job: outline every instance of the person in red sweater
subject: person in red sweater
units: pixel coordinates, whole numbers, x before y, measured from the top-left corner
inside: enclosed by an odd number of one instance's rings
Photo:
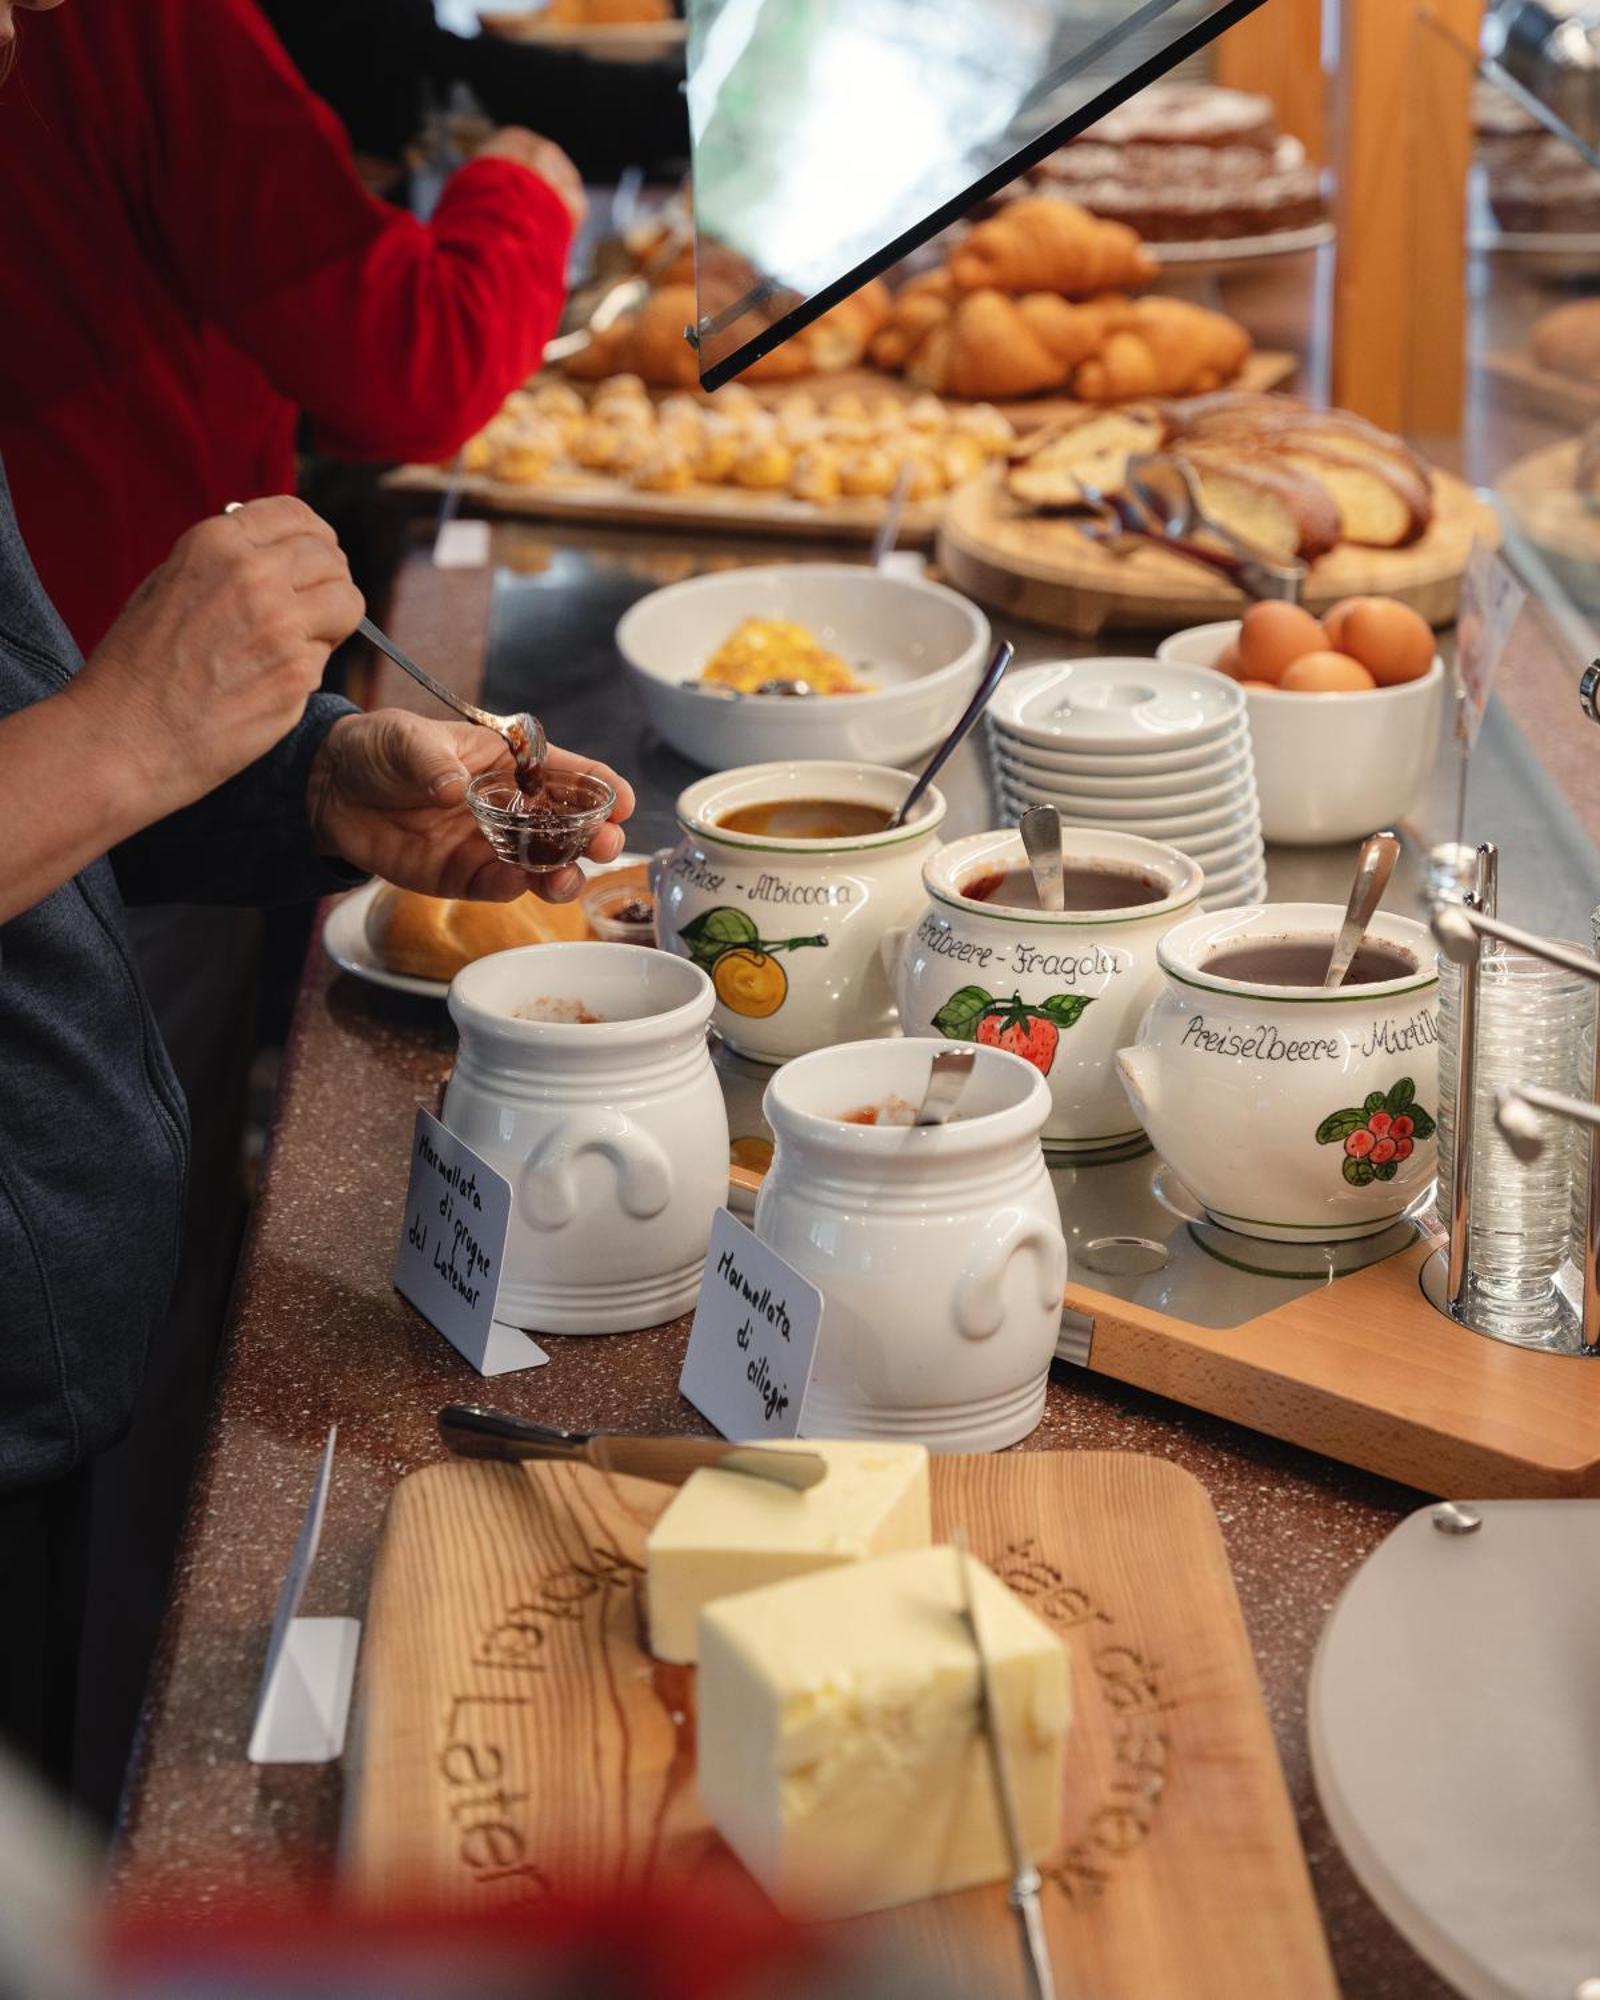
[[[27,20],[0,103],[0,266],[7,274],[0,346],[0,444],[23,533],[45,586],[83,652],[91,651],[136,587],[187,528],[233,501],[293,491],[296,423],[303,412],[321,449],[354,459],[445,459],[489,420],[507,393],[536,367],[562,307],[566,256],[583,191],[562,152],[529,132],[504,131],[453,177],[427,225],[366,194],[339,122],[302,81],[251,0],[74,0]]]

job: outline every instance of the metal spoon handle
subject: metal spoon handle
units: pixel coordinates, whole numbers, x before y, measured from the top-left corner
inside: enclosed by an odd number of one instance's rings
[[[536,770],[543,765],[547,747],[542,725],[529,714],[515,718],[499,716],[470,703],[439,682],[406,653],[368,617],[362,617],[357,630],[372,644],[443,704],[469,722],[490,729],[507,741],[520,770],[526,767]]]
[[[914,1121],[917,1126],[938,1126],[948,1121],[975,1067],[977,1053],[973,1047],[938,1049],[933,1055],[928,1083]]]
[[[1033,805],[1024,811],[1019,822],[1019,829],[1034,881],[1040,909],[1057,911],[1065,909],[1061,821],[1059,811],[1051,805]]]
[[[1374,833],[1363,842],[1345,916],[1331,954],[1323,985],[1327,990],[1342,985],[1393,872],[1400,853],[1400,842],[1393,832]]]
[[[963,741],[992,697],[1012,659],[1014,650],[1009,641],[998,642],[972,699],[948,736],[934,753],[889,823],[891,829],[902,825],[950,757]]]

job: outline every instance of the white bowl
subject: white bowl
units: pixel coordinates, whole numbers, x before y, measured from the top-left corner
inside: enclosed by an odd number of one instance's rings
[[[988,621],[974,605],[945,586],[856,564],[769,564],[700,576],[652,592],[620,619],[615,640],[653,727],[666,742],[695,764],[715,770],[775,761],[838,759],[899,766],[932,748],[956,721],[982,672],[991,642]],[[708,659],[748,616],[797,621],[875,685],[867,694],[808,698],[716,695],[694,685]]]
[[[1266,839],[1283,845],[1320,845],[1354,840],[1404,818],[1419,802],[1434,767],[1443,701],[1444,667],[1437,655],[1428,673],[1418,680],[1365,692],[1316,694],[1261,688],[1244,688]],[[1210,667],[1239,633],[1239,621],[1224,621],[1187,629],[1162,643],[1159,656],[1175,665]]]
[[[1088,751],[1081,754],[1048,748],[1015,735],[991,715],[988,720],[991,744],[1011,755],[1025,755],[1032,761],[1066,775],[1112,780],[1164,777],[1172,773],[1199,769],[1206,770],[1249,752],[1249,725],[1242,708],[1236,722],[1220,736],[1176,750],[1104,753]]]
[[[1048,662],[1008,675],[991,703],[996,726],[1018,742],[1062,753],[1137,754],[1194,748],[1227,738],[1243,711],[1243,692],[1205,669],[1143,657],[1106,656]]]

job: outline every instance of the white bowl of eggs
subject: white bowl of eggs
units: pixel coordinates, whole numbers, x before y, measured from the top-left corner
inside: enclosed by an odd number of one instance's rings
[[[669,745],[696,764],[716,771],[763,762],[831,759],[903,767],[939,742],[961,714],[981,675],[990,647],[989,623],[977,608],[953,590],[917,575],[842,563],[767,564],[700,576],[654,591],[634,605],[619,622],[615,640],[652,726]],[[799,680],[813,691],[803,695],[755,692],[765,682]]]
[[[1299,607],[1281,602],[1256,603],[1244,618],[1188,628],[1160,644],[1158,657],[1216,669],[1240,681],[1245,692],[1265,839],[1273,844],[1305,846],[1347,842],[1399,821],[1420,802],[1434,767],[1443,705],[1444,671],[1430,626],[1411,608],[1386,598],[1354,598],[1339,603],[1319,621]]]

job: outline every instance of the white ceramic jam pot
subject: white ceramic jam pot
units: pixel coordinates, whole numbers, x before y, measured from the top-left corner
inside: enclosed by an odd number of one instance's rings
[[[906,774],[887,767],[822,760],[745,766],[687,787],[676,804],[682,839],[657,862],[658,932],[662,946],[692,959],[709,973],[716,991],[715,1027],[731,1049],[770,1064],[839,1042],[890,1034],[896,1020],[892,989],[880,948],[885,933],[908,922],[921,897],[920,868],[946,812],[943,796],[930,787],[906,827],[833,840],[729,830],[719,822],[737,809],[812,799],[896,811],[912,782]]]
[[[1028,864],[1019,834],[1003,831],[976,835],[941,848],[923,866],[927,905],[899,948],[895,991],[904,1033],[997,1045],[1030,1061],[1048,1080],[1052,1107],[1042,1135],[1047,1150],[1091,1155],[1145,1143],[1113,1065],[1117,1050],[1130,1041],[1161,983],[1156,954],[1158,940],[1196,907],[1205,882],[1201,869],[1176,849],[1130,835],[1070,827],[1063,830],[1063,859],[1069,883],[1084,869],[1109,885],[1126,876],[1153,900],[1119,907],[1041,911],[967,893],[1014,871],[1028,878]]]
[[[1367,939],[1397,952],[1408,968],[1393,978],[1329,991],[1206,969],[1219,954],[1290,940],[1315,940],[1325,954],[1336,935],[1344,910],[1332,904],[1281,904],[1195,916],[1168,933],[1157,948],[1166,986],[1142,1023],[1136,1043],[1116,1058],[1128,1095],[1158,1150],[1217,1224],[1247,1235],[1281,1241],[1331,1241],[1376,1234],[1400,1218],[1431,1186],[1435,1170],[1434,1123],[1437,1111],[1437,963],[1430,937],[1420,924],[1382,912],[1373,919]]]
[[[513,1200],[496,1317],[525,1330],[562,1334],[610,1333],[656,1325],[695,1307],[714,1210],[726,1199],[729,1125],[705,1038],[714,996],[701,970],[653,949],[619,944],[571,942],[523,947],[484,957],[457,973],[447,998],[461,1044],[443,1104],[442,1121],[511,1183]],[[579,1005],[596,1020],[529,1019],[517,1012],[553,1001]]]
[[[788,1065],[769,1084],[763,1104],[777,1147],[757,1201],[754,1232],[820,1289],[825,1301],[819,1344],[802,1414],[802,1431],[812,1436],[905,1439],[943,1450],[989,1450],[1011,1445],[1034,1429],[1042,1413],[1048,1368],[1058,1337],[1067,1258],[1059,1211],[1037,1138],[1049,1111],[1049,1092],[1037,1069],[1004,1052],[982,1047],[950,1123],[922,1128],[851,1123],[849,1116],[898,1098],[915,1106],[926,1089],[933,1051],[930,1042],[893,1039],[823,1049]]]

